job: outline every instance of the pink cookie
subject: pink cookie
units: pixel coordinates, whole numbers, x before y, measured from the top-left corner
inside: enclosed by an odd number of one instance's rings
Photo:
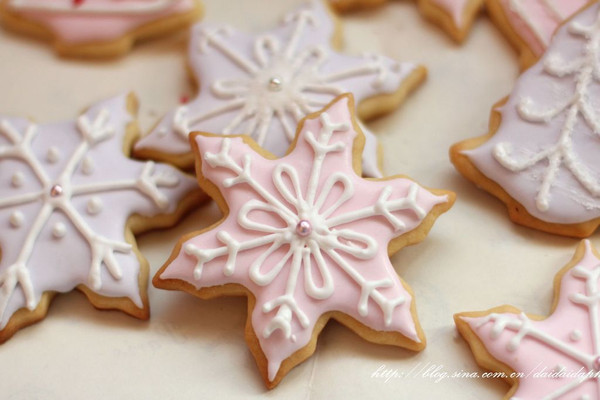
[[[247,35],[228,26],[218,26],[201,23],[194,27],[189,47],[189,62],[196,81],[200,82],[201,90],[194,100],[169,112],[148,135],[137,142],[134,149],[136,156],[165,160],[184,168],[192,168],[193,160],[188,138],[190,131],[199,131],[223,134],[248,134],[262,147],[277,156],[284,155],[293,138],[296,125],[304,116],[321,108],[338,95],[346,92],[353,93],[358,102],[358,115],[365,119],[372,118],[395,108],[414,87],[422,81],[425,75],[424,68],[411,63],[399,63],[381,55],[345,56],[333,50],[331,42],[339,39],[335,22],[326,6],[322,2],[313,0],[287,15],[278,28],[256,35]],[[374,136],[367,132],[368,145],[365,151],[363,170],[367,176],[379,177],[377,142]]]
[[[415,303],[410,289],[397,275],[388,257],[405,246],[423,240],[437,217],[451,207],[455,196],[451,192],[426,189],[408,178],[365,179],[360,177],[360,160],[364,138],[353,115],[354,106],[351,95],[341,95],[325,108],[301,121],[293,144],[286,156],[279,158],[269,154],[248,137],[225,137],[200,133],[192,134],[192,144],[198,157],[196,167],[200,185],[221,207],[225,217],[218,225],[183,237],[166,263],[155,276],[153,282],[159,288],[186,291],[201,298],[210,298],[223,295],[244,295],[248,297],[247,341],[267,386],[272,389],[287,372],[314,352],[318,335],[330,318],[337,320],[369,341],[420,350],[425,346],[424,337],[416,317]]]
[[[521,66],[525,69],[535,63],[542,55],[550,43],[552,37],[558,26],[591,1],[587,0],[486,0],[486,5],[492,19],[515,47],[519,53]]]
[[[127,53],[136,41],[165,34],[188,26],[201,15],[201,8],[198,0],[2,0],[0,4],[0,17],[7,28],[49,40],[60,55],[80,57],[113,57]]]
[[[133,234],[154,228],[172,225],[188,209],[201,199],[194,179],[167,165],[131,160],[128,156],[132,141],[137,134],[135,118],[137,103],[134,96],[123,95],[98,103],[85,112],[75,121],[38,125],[25,119],[0,116],[0,249],[0,344],[8,339],[20,328],[32,324],[45,316],[51,300],[56,293],[80,289],[95,307],[102,309],[118,309],[139,318],[148,318],[147,284],[148,265],[137,249]]]
[[[506,379],[512,386],[505,399],[521,399],[590,400],[600,398],[598,375],[600,368],[600,298],[599,294],[600,260],[597,252],[588,241],[582,241],[572,261],[558,273],[554,281],[554,300],[550,316],[544,317],[527,315],[512,306],[503,306],[483,312],[456,314],[455,319],[459,331],[470,345],[478,363],[484,368],[504,373]]]
[[[482,9],[484,0],[416,0],[420,11],[427,18],[445,30],[451,38],[460,43],[466,39],[470,30],[474,20]],[[373,7],[387,2],[387,0],[329,0],[330,4],[338,11],[345,12],[357,9]]]

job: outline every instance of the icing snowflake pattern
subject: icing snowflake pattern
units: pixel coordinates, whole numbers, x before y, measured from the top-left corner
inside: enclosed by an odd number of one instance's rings
[[[523,313],[502,313],[492,312],[483,317],[471,317],[468,313],[460,318],[467,323],[480,339],[492,356],[515,370],[524,374],[519,383],[512,399],[596,399],[600,397],[599,385],[600,381],[600,261],[594,253],[589,241],[584,241],[585,251],[583,258],[563,275],[559,300],[556,310],[546,320],[532,319]],[[544,379],[539,373],[544,371],[549,372]],[[538,372],[538,377],[532,378],[531,372]]]
[[[312,1],[286,16],[281,27],[254,37],[238,32],[229,26],[196,25],[193,30],[189,53],[192,67],[203,87],[197,99],[179,107],[165,118],[153,132],[136,144],[136,149],[155,148],[165,152],[178,153],[189,152],[188,134],[192,131],[217,132],[224,134],[248,134],[261,146],[278,156],[283,155],[294,137],[296,125],[304,116],[323,107],[338,95],[348,92],[355,94],[357,102],[377,95],[394,93],[418,68],[410,63],[399,63],[381,55],[367,54],[360,57],[346,56],[334,52],[329,43],[334,33],[334,25],[326,8],[321,2]],[[366,156],[376,159],[376,150]],[[377,171],[368,171],[378,176]]]
[[[135,258],[131,244],[127,243],[122,233],[117,239],[98,232],[98,217],[108,219],[107,223],[121,225],[123,231],[127,219],[135,210],[144,213],[172,212],[174,199],[191,190],[192,179],[151,161],[143,163],[128,160],[124,164],[113,159],[120,154],[113,154],[111,159],[103,159],[96,149],[104,154],[111,146],[122,152],[121,147],[123,128],[132,120],[125,107],[125,96],[101,103],[80,116],[74,124],[39,125],[18,118],[0,118],[0,163],[5,171],[0,177],[10,176],[10,188],[3,190],[0,199],[0,216],[8,216],[8,228],[2,231],[3,255],[0,266],[0,329],[4,328],[13,312],[22,307],[33,310],[37,307],[42,293],[48,290],[67,291],[82,282],[99,294],[129,296],[138,307],[143,307],[138,288],[136,271],[126,271],[126,276],[119,260],[119,254]],[[66,257],[61,246],[74,239],[68,235],[72,232],[82,237],[89,248],[89,270],[86,280],[69,285],[63,282],[54,287],[49,282],[65,271]],[[110,205],[112,196],[136,191],[145,201],[134,197],[128,201],[133,210],[122,219],[118,214],[119,207],[105,209],[105,202]],[[49,138],[54,135],[62,140],[62,144],[71,139],[78,141],[68,156],[52,144],[44,154],[36,142],[52,143]],[[103,293],[103,286],[107,277],[116,283],[123,279],[127,285],[118,289],[112,285]],[[36,264],[43,262],[47,271],[40,273],[31,272],[33,255],[36,254]],[[49,242],[53,244],[54,250],[44,257],[37,254]],[[76,258],[75,244],[71,243],[68,251]],[[52,269],[56,269],[54,278],[49,275]],[[143,205],[149,200],[153,206]],[[63,137],[74,132],[76,136]],[[45,287],[36,288],[36,282]],[[103,179],[104,175],[116,178]]]
[[[294,151],[282,159],[269,161],[262,158],[238,138],[195,137],[202,155],[202,174],[212,181],[219,180],[230,209],[228,218],[216,229],[188,240],[182,247],[182,253],[160,273],[160,279],[185,279],[198,288],[226,282],[243,283],[258,299],[252,318],[254,330],[269,361],[269,380],[274,379],[282,361],[308,342],[317,317],[329,309],[342,310],[376,329],[399,331],[413,340],[418,341],[410,311],[410,294],[404,290],[387,257],[387,241],[416,228],[436,204],[449,202],[447,196],[435,196],[412,181],[402,179],[378,182],[369,182],[357,177],[350,165],[352,157],[353,129],[346,96],[341,98],[316,118],[306,120]],[[374,235],[369,233],[369,224],[376,224],[381,232]],[[345,300],[338,296],[346,290],[352,290]],[[364,190],[358,181],[373,185]],[[244,197],[244,204],[239,204],[239,195]],[[371,195],[360,197],[367,189]],[[357,290],[341,288],[346,285]]]

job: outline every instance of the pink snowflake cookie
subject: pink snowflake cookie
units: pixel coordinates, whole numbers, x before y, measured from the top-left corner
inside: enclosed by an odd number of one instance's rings
[[[453,205],[454,193],[426,189],[408,178],[366,179],[360,177],[360,157],[364,138],[353,116],[353,101],[351,95],[342,95],[324,109],[302,121],[292,147],[286,156],[277,158],[264,152],[249,137],[227,137],[198,133],[191,136],[194,149],[198,155],[197,170],[201,187],[216,200],[226,216],[217,226],[185,236],[152,281],[159,288],[186,291],[202,298],[224,295],[246,295],[249,300],[247,339],[267,386],[273,388],[288,371],[313,353],[318,334],[330,318],[336,319],[369,341],[396,345],[415,350],[424,349],[424,337],[417,320],[413,296],[408,286],[399,279],[388,257],[404,246],[423,240],[435,219]]]
[[[600,297],[599,293],[600,271],[600,257],[589,241],[582,241],[572,261],[557,274],[554,288],[555,296],[551,313],[548,317],[530,316],[511,306],[504,306],[482,312],[456,314],[455,319],[459,331],[468,342],[479,364],[485,368],[503,372],[512,387],[505,398],[514,400],[553,399],[573,399],[588,400],[600,398],[599,380],[600,374]]]
[[[59,54],[66,56],[95,57],[110,57],[125,54],[137,40],[152,37],[186,27],[200,16],[201,9],[199,0],[26,0],[5,0],[0,3],[0,16],[4,25],[18,32],[22,32],[49,40]]]
[[[331,46],[339,39],[335,22],[326,5],[318,0],[308,2],[284,17],[280,27],[252,36],[227,26],[218,26],[202,23],[193,28],[189,48],[189,62],[196,81],[201,82],[201,89],[197,97],[188,103],[181,105],[166,115],[150,133],[135,144],[135,154],[141,157],[165,160],[184,168],[192,168],[193,160],[188,138],[190,131],[212,132],[222,134],[248,134],[263,148],[278,156],[283,156],[293,138],[296,125],[307,114],[316,111],[342,93],[353,93],[358,102],[358,114],[365,119],[375,117],[396,107],[403,99],[425,76],[424,68],[411,63],[400,63],[380,55],[347,56],[337,53]],[[379,177],[377,142],[374,136],[366,131],[367,140],[363,170],[367,176]]]
[[[80,289],[98,309],[119,309],[138,318],[148,318],[147,284],[149,267],[137,250],[133,234],[156,227],[171,225],[187,209],[200,200],[195,180],[172,167],[150,161],[140,162],[127,158],[132,137],[137,133],[134,117],[137,106],[135,97],[123,95],[98,103],[85,112],[75,121],[39,125],[25,119],[0,116],[0,282],[0,344],[8,339],[19,329],[43,318],[55,293]]]
[[[547,47],[557,27],[592,1],[588,0],[416,0],[421,14],[442,28],[457,42],[462,42],[467,38],[475,19],[485,7],[492,19],[500,29],[517,49],[521,58],[521,64],[524,69],[535,63]],[[388,0],[329,0],[334,8],[341,11],[347,11],[352,9],[380,5]]]

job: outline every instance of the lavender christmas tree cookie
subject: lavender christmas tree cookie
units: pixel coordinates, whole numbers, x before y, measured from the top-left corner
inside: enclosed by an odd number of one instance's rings
[[[202,196],[196,188],[195,180],[172,167],[150,161],[140,162],[128,158],[132,141],[137,134],[135,118],[137,103],[133,95],[123,95],[96,104],[73,121],[38,125],[26,119],[0,116],[0,283],[0,343],[8,339],[19,329],[44,318],[54,294],[80,289],[95,307],[102,309],[118,309],[138,318],[148,318],[147,284],[149,267],[137,249],[133,234],[153,228],[170,226]]]
[[[166,160],[184,168],[192,168],[193,160],[188,137],[191,130],[224,134],[248,134],[263,148],[279,157],[285,153],[294,137],[296,126],[300,119],[326,105],[337,95],[348,92],[353,93],[357,100],[359,116],[366,120],[396,108],[409,92],[425,78],[425,68],[409,63],[400,63],[380,55],[345,56],[332,49],[339,40],[339,30],[326,5],[319,1],[312,0],[284,17],[279,27],[254,36],[236,30],[228,26],[218,26],[201,23],[193,28],[189,48],[189,62],[195,78],[201,87],[197,98],[168,113],[149,134],[136,143],[134,150],[136,156]],[[373,135],[367,132],[364,173],[369,176],[379,177],[377,144]]]
[[[586,237],[593,233],[600,223],[600,119],[597,105],[600,100],[600,4],[594,3],[570,20],[558,30],[546,54],[538,63],[521,75],[511,95],[493,108],[490,124],[490,131],[487,135],[459,143],[451,149],[452,162],[463,175],[503,201],[507,206],[511,219],[520,224],[553,233],[578,237]]]

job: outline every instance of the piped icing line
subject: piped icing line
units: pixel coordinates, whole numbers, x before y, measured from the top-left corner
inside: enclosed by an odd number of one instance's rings
[[[354,172],[354,145],[363,141],[357,124],[353,121],[351,96],[345,95],[338,98],[324,110],[308,117],[300,125],[294,148],[282,159],[264,157],[247,144],[249,139],[197,134],[191,138],[202,160],[197,165],[200,184],[219,192],[216,198],[226,202],[226,217],[216,228],[188,236],[175,250],[171,258],[156,275],[153,281],[156,287],[177,288],[172,282],[185,282],[193,293],[202,297],[202,290],[229,284],[242,285],[255,299],[256,303],[249,317],[256,338],[267,361],[265,379],[271,386],[282,378],[280,370],[290,356],[308,345],[318,321],[327,313],[342,313],[373,330],[397,334],[409,341],[404,346],[417,349],[422,340],[412,312],[412,296],[395,273],[387,255],[390,241],[420,227],[436,208],[448,209],[454,200],[449,192],[437,195],[406,178],[364,180]]]
[[[474,349],[480,349],[475,342],[480,341],[488,355],[476,350],[479,362],[484,363],[489,357],[523,375],[513,381],[512,399],[590,399],[600,397],[597,374],[600,370],[600,290],[599,286],[600,272],[600,259],[588,240],[581,243],[572,262],[559,272],[555,285],[555,302],[551,314],[546,318],[531,316],[507,306],[481,313],[470,313],[458,314],[455,318],[460,331]],[[542,376],[538,373],[544,370],[556,372],[555,376]],[[538,372],[535,377],[531,372]],[[578,370],[582,373],[574,375]]]
[[[139,15],[152,14],[162,12],[182,1],[183,0],[155,0],[151,1],[143,0],[119,0],[105,1],[88,0],[84,1],[80,4],[76,4],[71,0],[65,0],[52,2],[47,0],[8,0],[9,7],[13,8],[20,11],[43,12],[59,14],[80,15],[114,15],[118,16],[131,15]]]
[[[139,283],[141,267],[133,246],[125,236],[127,220],[133,213],[148,216],[175,212],[180,201],[193,190],[194,180],[172,168],[152,161],[137,162],[123,156],[122,144],[133,118],[130,112],[132,98],[124,95],[98,103],[73,122],[39,125],[23,119],[0,116],[0,181],[12,183],[0,192],[0,222],[10,220],[0,230],[1,259],[0,264],[0,341],[7,339],[3,334],[14,313],[25,306],[30,312],[37,308],[46,292],[67,292],[82,284],[101,297],[127,297],[139,309],[147,308]],[[61,143],[63,148],[59,151],[54,143]],[[40,157],[40,154],[53,154],[53,157]],[[72,258],[65,258],[66,251]]]
[[[484,175],[497,183],[513,198],[524,206],[529,214],[545,222],[564,224],[574,224],[590,221],[600,216],[596,205],[600,204],[600,185],[598,175],[600,167],[594,154],[599,148],[600,123],[594,109],[593,102],[599,92],[598,77],[600,73],[598,58],[600,47],[600,7],[595,4],[579,14],[558,31],[547,53],[538,63],[521,75],[506,104],[499,110],[502,120],[497,130],[489,140],[477,148],[463,152]]]
[[[237,134],[248,134],[262,147],[278,156],[283,155],[294,136],[297,123],[306,115],[326,105],[336,96],[346,92],[354,93],[358,102],[382,95],[392,95],[405,85],[415,86],[415,78],[423,73],[421,68],[411,63],[400,63],[380,55],[345,56],[334,52],[330,43],[336,29],[328,9],[322,2],[313,0],[285,16],[281,25],[277,28],[255,36],[244,34],[229,26],[217,26],[200,23],[193,28],[189,49],[190,62],[197,81],[204,83],[196,99],[175,109],[164,118],[152,132],[135,144],[136,154],[147,151],[175,154],[189,153],[188,135],[192,131],[218,132],[226,135]],[[370,146],[364,173],[379,178],[380,172],[370,166],[377,164],[376,146]]]

